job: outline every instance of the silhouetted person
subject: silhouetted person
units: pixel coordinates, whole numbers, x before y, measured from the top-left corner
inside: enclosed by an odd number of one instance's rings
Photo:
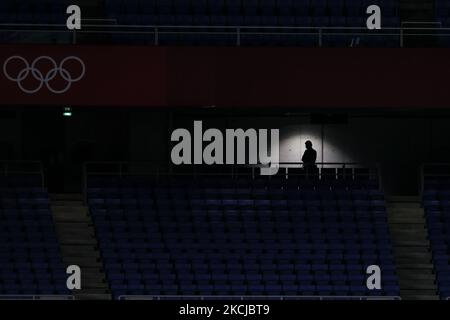
[[[315,169],[316,167],[317,152],[313,149],[313,145],[311,141],[310,142],[309,140],[305,142],[306,149],[303,155],[302,159],[303,165],[305,169]]]

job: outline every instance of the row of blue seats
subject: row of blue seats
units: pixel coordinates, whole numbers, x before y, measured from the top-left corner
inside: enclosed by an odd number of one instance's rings
[[[119,213],[128,209],[137,212],[150,214],[154,212],[177,212],[184,215],[190,212],[196,212],[204,210],[212,214],[222,212],[227,212],[231,215],[238,212],[250,214],[257,212],[265,213],[285,211],[297,212],[335,212],[346,211],[355,212],[359,211],[368,212],[382,212],[386,211],[384,203],[380,203],[376,201],[371,202],[349,203],[333,203],[331,202],[323,203],[312,201],[293,201],[286,203],[267,203],[263,202],[243,201],[225,200],[221,203],[211,201],[203,202],[195,200],[189,203],[187,202],[172,201],[168,202],[158,202],[153,206],[149,203],[139,206],[135,203],[99,202],[91,205],[94,210],[104,210],[113,214]],[[450,208],[449,206],[441,208]]]
[[[317,5],[320,6],[333,6],[337,7],[342,6],[347,6],[351,7],[356,6],[366,6],[374,3],[373,1],[367,0],[194,0],[123,0],[107,0],[106,5],[117,8],[121,8],[125,9],[130,8],[144,7],[151,8],[157,6],[175,6],[186,7],[190,6],[197,7],[211,7],[234,6],[252,6],[288,8],[292,8]],[[398,0],[377,0],[376,3],[385,6],[398,6],[399,4]]]
[[[171,247],[169,252],[169,247],[154,243],[145,248],[130,249],[126,248],[115,248],[112,246],[101,246],[107,263],[122,260],[136,260],[145,259],[146,256],[154,252],[165,253],[171,252],[171,254],[193,260],[197,257],[208,257],[220,259],[230,259],[241,260],[245,258],[256,259],[263,255],[272,256],[278,256],[282,259],[289,259],[296,260],[297,256],[306,255],[313,255],[315,254],[327,257],[330,255],[345,255],[349,254],[360,255],[364,255],[368,252],[374,254],[390,256],[393,250],[386,244],[379,247],[371,245],[366,247],[358,244],[338,245],[331,244],[327,246],[305,245],[295,248],[290,247],[274,248],[253,248],[249,249],[244,247],[233,248],[225,253],[216,249],[207,250],[200,248],[181,248]]]
[[[246,262],[246,258],[250,261],[294,262],[305,263],[315,261],[320,261],[343,260],[344,265],[347,258],[353,260],[373,258],[392,258],[392,251],[385,249],[379,249],[369,253],[365,253],[362,249],[349,251],[331,249],[327,252],[316,251],[312,252],[307,251],[297,253],[296,250],[287,250],[280,252],[276,250],[263,252],[256,250],[247,250],[240,253],[232,252],[225,252],[207,253],[194,249],[185,251],[169,250],[160,251],[156,250],[152,251],[150,250],[144,253],[131,253],[127,255],[125,251],[111,249],[103,251],[105,262],[109,265],[113,265],[125,263],[141,263],[156,264],[161,259],[165,261],[174,261],[183,264],[198,263],[203,263],[206,261],[221,261],[226,264],[241,264]],[[447,254],[442,256],[447,259]]]
[[[349,208],[344,209],[315,207],[310,208],[296,207],[282,209],[251,209],[247,208],[243,209],[236,208],[232,209],[221,208],[212,210],[204,209],[198,209],[194,210],[169,208],[159,209],[146,208],[142,209],[131,209],[129,213],[124,209],[92,209],[97,211],[94,216],[94,220],[103,221],[116,221],[127,220],[131,222],[134,218],[137,221],[147,221],[152,222],[178,220],[184,220],[189,219],[197,214],[208,220],[220,222],[222,220],[257,221],[255,220],[268,221],[297,220],[301,221],[306,219],[319,221],[324,218],[328,217],[337,221],[341,220],[343,221],[348,220],[349,222],[361,220],[386,220],[386,208],[368,208],[362,207],[357,209]],[[192,218],[193,221],[198,221],[200,218]],[[255,217],[258,213],[261,217]]]
[[[319,206],[307,207],[291,205],[285,208],[243,208],[235,207],[234,209],[230,208],[203,209],[177,208],[157,208],[150,207],[138,209],[124,209],[120,208],[112,209],[104,209],[92,208],[94,218],[111,218],[111,220],[124,219],[128,217],[140,220],[173,220],[176,216],[180,219],[190,218],[194,221],[200,219],[195,217],[201,217],[212,221],[216,220],[227,219],[265,220],[302,219],[305,217],[329,217],[333,219],[337,217],[372,218],[377,217],[386,218],[386,207],[368,207],[354,208],[352,207],[340,209],[336,207],[323,207]],[[30,219],[35,216],[31,215]]]
[[[366,27],[366,20],[364,10],[362,14],[348,15],[330,16],[322,14],[317,14],[313,16],[297,15],[293,14],[285,15],[214,15],[210,16],[200,15],[173,15],[169,14],[157,15],[151,14],[147,15],[131,14],[120,15],[117,19],[120,25],[164,26],[179,26],[184,28],[161,29],[158,34],[163,35],[181,35],[180,40],[184,39],[190,41],[195,40],[195,35],[189,37],[189,27],[193,26],[204,27],[212,26],[215,27],[243,27],[249,40],[259,38],[249,33],[256,30],[244,27],[252,27],[256,28],[262,26],[276,27],[267,31],[276,36],[281,34],[283,30],[278,29],[277,27],[292,28],[290,27],[310,28],[309,33],[315,37],[313,28],[325,28],[330,27],[339,28],[351,35],[350,30],[345,30],[345,26],[354,28],[353,35],[359,31],[364,31]],[[386,17],[381,21],[386,28],[396,28],[400,27],[400,19],[397,17]],[[305,30],[284,29],[291,34],[302,34]],[[223,32],[236,35],[234,28],[224,28]],[[208,30],[204,29],[203,33],[214,35],[216,30]],[[171,41],[170,37],[163,38],[159,39],[164,42],[164,40]],[[151,35],[153,31],[149,30],[148,34]],[[203,39],[197,35],[197,39]]]
[[[120,232],[112,234],[109,232],[99,232],[98,237],[106,240],[108,239],[115,242],[122,241],[126,241],[130,242],[137,241],[155,241],[163,239],[170,241],[170,239],[183,239],[186,241],[203,241],[201,240],[227,241],[232,238],[237,239],[257,239],[268,242],[273,241],[285,241],[288,239],[294,241],[298,241],[306,239],[318,239],[325,238],[330,239],[338,237],[342,237],[342,239],[358,239],[364,237],[366,233],[374,230],[368,228],[350,235],[347,234],[355,229],[316,229],[305,232],[306,228],[297,232],[303,232],[303,234],[274,235],[270,237],[267,236],[267,232],[277,232],[283,230],[277,229],[265,229],[261,230],[251,229],[242,229],[234,231],[226,230],[222,228],[216,228],[211,230],[199,231],[194,231],[188,234],[186,231],[174,232],[149,232],[151,233],[142,232],[132,236],[127,232]],[[364,239],[382,238],[381,237],[389,238],[389,231],[378,231]],[[218,235],[215,234],[221,232],[224,234]],[[434,235],[435,238],[441,235]]]
[[[337,262],[333,263],[310,263],[304,262],[302,265],[296,266],[292,269],[288,268],[284,271],[274,272],[272,267],[262,267],[258,264],[246,267],[238,266],[228,268],[221,265],[207,266],[199,264],[199,265],[174,266],[169,264],[162,264],[154,266],[148,265],[142,265],[131,267],[125,267],[115,264],[107,267],[106,271],[111,278],[124,280],[129,279],[143,279],[167,281],[173,281],[185,279],[209,280],[227,280],[234,279],[258,281],[284,281],[319,280],[328,277],[337,281],[359,281],[367,278],[366,270],[368,265],[364,263],[341,264]],[[383,271],[384,279],[396,280],[396,270],[390,264],[382,263],[380,267]],[[247,269],[252,271],[247,273]]]
[[[282,282],[289,281],[293,282],[298,281],[316,281],[351,282],[361,282],[367,280],[367,274],[354,272],[346,273],[339,272],[331,273],[316,272],[300,274],[270,273],[255,274],[251,273],[228,274],[192,273],[193,269],[185,273],[170,274],[153,272],[147,273],[138,273],[117,272],[109,271],[109,275],[112,281],[121,281],[136,280],[169,282],[170,281],[196,281],[200,282],[209,281],[231,281],[262,282],[271,282],[278,281]],[[390,272],[383,276],[382,280],[389,281],[396,281],[397,279],[394,273]]]
[[[367,275],[359,274],[350,275],[344,274],[339,274],[332,275],[323,273],[319,274],[305,274],[283,273],[277,274],[272,270],[268,270],[262,274],[253,273],[256,270],[248,270],[254,274],[250,277],[244,274],[220,274],[200,273],[194,274],[182,270],[183,273],[174,274],[170,277],[165,274],[161,274],[153,273],[154,277],[139,276],[139,274],[134,272],[130,273],[108,273],[112,283],[140,282],[150,284],[171,284],[195,282],[204,284],[211,283],[249,283],[256,284],[279,283],[292,284],[297,283],[326,283],[343,284],[347,283],[360,284],[365,282]],[[396,283],[398,280],[395,274],[383,275],[383,282]]]
[[[349,275],[345,274],[337,274],[333,275],[325,274],[278,274],[274,273],[256,274],[249,275],[245,274],[210,274],[206,273],[202,274],[191,274],[189,273],[184,276],[180,273],[166,278],[164,274],[153,274],[152,278],[144,275],[135,274],[132,276],[125,273],[117,274],[111,274],[111,283],[134,283],[157,284],[174,284],[178,283],[185,284],[196,284],[233,283],[261,284],[278,283],[282,284],[303,283],[333,283],[337,284],[350,283],[364,283],[368,275],[360,274]],[[397,283],[397,279],[395,275],[384,275],[382,281],[385,283]]]
[[[147,248],[115,248],[110,246],[106,247],[102,247],[105,255],[113,257],[116,255],[119,257],[129,253],[132,260],[142,254],[157,253],[169,253],[176,257],[186,257],[195,260],[198,258],[212,258],[221,259],[242,260],[244,256],[250,259],[259,259],[263,256],[271,257],[275,258],[295,260],[298,255],[316,255],[320,257],[336,256],[337,257],[350,254],[359,255],[365,255],[368,251],[372,254],[384,255],[389,256],[392,252],[391,248],[374,246],[366,247],[357,244],[342,246],[343,245],[334,246],[331,244],[327,246],[318,246],[311,244],[303,244],[294,248],[271,249],[261,248],[257,248],[253,250],[248,250],[245,248],[239,248],[223,252],[224,249],[208,250],[203,250],[200,248],[170,248],[164,245],[156,245],[151,245]]]
[[[233,230],[233,226],[221,226],[223,225],[201,227],[181,226],[176,229],[170,228],[160,228],[156,227],[142,228],[138,227],[134,228],[128,228],[123,226],[111,227],[98,227],[97,234],[105,236],[118,237],[125,235],[130,235],[130,237],[146,235],[159,239],[162,236],[169,236],[172,234],[182,233],[204,234],[220,232],[229,233],[243,232],[256,233],[262,233],[266,234],[270,232],[276,233],[276,237],[285,237],[296,236],[296,234],[334,233],[358,233],[365,234],[369,233],[380,234],[389,234],[388,230],[380,229],[368,223],[363,224],[359,227],[349,223],[341,225],[330,224],[328,227],[314,225],[310,228],[304,224],[297,228],[286,224],[278,226],[274,226],[271,224],[256,226],[249,224],[243,226],[236,224],[238,230]],[[292,235],[283,235],[283,233],[292,233]]]
[[[148,229],[150,224],[165,223],[199,223],[203,222],[214,223],[239,222],[240,223],[266,223],[282,225],[287,223],[307,221],[345,223],[361,223],[377,221],[382,222],[387,221],[386,210],[381,209],[373,210],[322,210],[319,208],[314,208],[307,210],[244,210],[138,210],[133,210],[129,212],[122,209],[114,210],[98,209],[93,216],[94,221],[106,221],[108,225],[121,223],[122,221],[129,226],[134,225],[138,228],[143,221]]]
[[[311,276],[310,278],[302,278],[298,279],[294,276],[286,275],[286,278],[281,275],[279,279],[272,278],[265,280],[261,280],[255,279],[251,280],[243,279],[239,277],[223,277],[216,279],[213,277],[209,279],[205,278],[201,280],[197,280],[197,278],[171,279],[149,279],[145,278],[121,279],[112,279],[109,284],[112,286],[124,284],[141,284],[149,286],[156,286],[191,285],[221,285],[225,284],[230,285],[295,285],[299,286],[304,285],[358,285],[365,284],[364,279],[354,279],[347,280],[343,279],[337,280],[330,279]],[[395,285],[399,286],[397,280],[391,280],[383,278],[382,285],[384,286]],[[391,278],[395,279],[396,275]]]
[[[366,240],[363,238],[354,237],[350,239],[337,239],[339,238],[328,239],[324,237],[318,238],[310,238],[304,237],[304,244],[326,245],[327,244],[336,243],[336,246],[345,245],[352,243],[358,244],[366,246],[369,251],[372,245],[382,246],[384,244],[390,247],[390,243],[385,240],[387,239],[379,240],[370,238]],[[121,242],[105,244],[101,244],[101,248],[112,248],[110,247],[119,248],[146,248],[156,239],[148,237],[147,238],[141,237],[132,242]],[[238,250],[242,248],[246,248],[250,249],[250,246],[254,246],[258,247],[258,243],[254,242],[254,243],[238,241],[233,241],[233,239],[229,239],[229,241],[225,243],[221,242],[221,246],[224,248],[234,249]],[[166,243],[174,248],[185,248],[186,246],[183,238],[174,236],[172,239],[165,239]],[[189,246],[193,248],[200,248],[205,250],[218,248],[216,243],[207,242],[205,243],[190,243]],[[272,241],[270,245],[273,249],[286,247],[289,249],[299,247],[301,247],[302,243],[293,243],[289,245],[288,243],[277,243],[276,241]],[[19,243],[15,245],[21,245]]]
[[[249,259],[245,260],[245,255],[232,254],[226,253],[206,254],[193,250],[190,252],[185,252],[181,254],[173,251],[167,258],[167,252],[149,252],[146,254],[126,256],[123,252],[117,252],[113,251],[105,252],[105,261],[110,266],[126,266],[144,264],[150,267],[158,264],[159,259],[167,259],[164,261],[173,261],[174,265],[201,265],[205,263],[220,262],[228,266],[244,265],[257,263],[266,264],[308,264],[308,262],[315,264],[334,261],[342,261],[343,264],[352,263],[356,260],[376,260],[386,258],[392,260],[392,252],[388,251],[381,251],[378,253],[344,252],[335,252],[331,251],[328,253],[308,253],[298,254],[293,258],[291,253],[249,253]],[[442,256],[440,261],[445,261],[449,256]],[[48,265],[43,262],[42,265]]]
[[[381,259],[376,258],[359,260],[352,260],[346,264],[342,264],[337,260],[330,261],[322,260],[315,263],[308,260],[300,261],[296,263],[265,263],[258,261],[252,263],[242,264],[232,264],[226,265],[222,262],[217,262],[199,261],[196,263],[181,263],[177,264],[173,263],[141,263],[119,264],[110,264],[105,270],[124,270],[130,272],[133,270],[155,269],[160,270],[165,273],[172,273],[173,270],[177,270],[183,273],[187,270],[195,270],[195,272],[208,272],[213,274],[217,273],[230,273],[232,274],[245,272],[253,270],[259,271],[270,272],[298,273],[301,274],[315,270],[316,272],[325,271],[361,270],[372,264],[391,264],[393,260],[392,256],[391,258]],[[334,265],[341,265],[337,270]]]
[[[325,224],[325,227],[332,227],[334,224],[337,227],[348,227],[351,223],[356,227],[367,227],[370,223],[380,228],[386,226],[382,225],[388,220],[385,216],[376,213],[371,216],[366,214],[359,216],[358,212],[339,216],[325,218],[316,212],[305,213],[294,218],[284,215],[285,219],[279,218],[255,218],[251,217],[240,219],[230,219],[224,218],[212,219],[205,218],[205,222],[207,227],[215,225],[230,223],[236,223],[240,224],[249,223],[257,226],[264,226],[273,225],[279,222],[278,228],[287,230],[291,229],[284,224],[283,221],[292,224],[292,227],[301,226],[307,226],[315,224]],[[93,219],[96,223],[104,225],[106,227],[122,225],[130,229],[142,230],[141,223],[156,223],[160,222],[168,226],[181,226],[186,225],[185,219],[181,219],[176,216],[171,216],[169,212],[167,216],[161,216],[145,217],[138,215],[123,215],[119,214],[112,217],[103,216],[99,216]],[[157,232],[164,229],[156,226],[152,227],[148,226],[143,230],[151,232]],[[196,222],[201,219],[195,219]],[[173,229],[175,233],[178,230]]]
[[[399,296],[399,289],[396,285],[388,290],[374,290],[370,291],[364,286],[337,286],[335,290],[330,286],[310,286],[301,288],[294,286],[287,287],[282,290],[272,291],[263,290],[260,286],[251,287],[243,286],[239,286],[232,288],[225,286],[220,286],[215,288],[211,286],[207,286],[196,289],[184,290],[179,290],[177,286],[169,286],[161,288],[149,289],[145,289],[140,286],[136,288],[132,288],[122,285],[113,288],[113,297],[117,299],[122,296],[133,295],[143,295],[154,296],[158,298],[166,296],[189,295],[210,296],[227,296],[232,295],[237,296],[257,296],[261,295],[274,296],[334,296],[339,297],[352,295],[357,296]]]
[[[303,198],[301,197],[337,199],[357,199],[380,198],[384,198],[383,193],[377,190],[340,190],[322,189],[314,190],[310,189],[286,188],[267,188],[263,186],[257,186],[253,185],[252,187],[220,187],[200,188],[197,186],[188,186],[182,187],[176,186],[171,188],[161,187],[135,188],[93,188],[88,188],[87,193],[89,199],[97,195],[101,195],[110,197],[115,196],[120,199],[126,197],[131,198],[136,197],[140,198],[144,196],[174,198],[185,198],[191,196],[197,196],[205,195],[209,196],[238,195],[244,195],[265,196],[269,197],[273,195],[281,195],[285,194],[294,197]]]
[[[162,236],[169,237],[178,235],[187,237],[192,236],[209,236],[221,233],[216,237],[227,236],[237,234],[247,234],[251,235],[256,234],[269,238],[298,237],[316,234],[355,233],[367,234],[369,238],[371,233],[376,234],[388,234],[387,225],[380,223],[375,226],[369,222],[357,225],[353,225],[349,223],[338,225],[332,222],[326,225],[322,223],[313,222],[309,223],[299,223],[295,225],[283,224],[276,226],[269,222],[255,225],[251,222],[244,225],[238,222],[233,222],[226,224],[215,224],[199,226],[195,226],[185,223],[174,226],[170,224],[163,226],[151,226],[145,229],[138,226],[129,228],[120,226],[114,228],[106,227],[97,228],[98,235],[107,236],[120,237],[126,235],[131,238],[138,238],[142,236],[152,236],[156,239]]]
[[[161,241],[168,245],[175,245],[181,241],[189,241],[191,245],[208,245],[208,241],[217,242],[225,245],[228,243],[236,245],[241,241],[245,240],[244,244],[257,243],[277,246],[280,242],[285,245],[289,245],[289,241],[295,241],[291,245],[301,245],[301,240],[307,244],[311,242],[325,242],[333,240],[337,243],[346,243],[353,240],[359,243],[370,243],[378,240],[377,237],[390,238],[387,232],[370,235],[364,238],[365,234],[346,235],[345,233],[327,233],[325,230],[324,233],[319,233],[299,234],[293,233],[289,235],[281,235],[279,234],[271,236],[266,234],[255,232],[248,235],[239,231],[233,232],[230,231],[226,232],[222,231],[222,234],[216,234],[221,232],[219,228],[215,233],[203,234],[199,233],[197,234],[185,233],[181,234],[175,230],[167,232],[163,234],[147,234],[143,233],[134,237],[124,234],[122,238],[112,234],[105,235],[111,240],[116,239],[120,239],[127,242],[121,243],[113,243],[116,245],[138,245],[141,241],[145,246],[152,242]],[[388,241],[388,239],[383,240]]]
[[[110,218],[111,220],[124,219],[128,217],[132,217],[139,220],[154,220],[158,218],[165,220],[175,217],[191,217],[198,214],[203,217],[215,220],[229,217],[230,219],[242,217],[241,219],[253,220],[258,219],[264,220],[270,219],[280,220],[291,217],[293,219],[297,217],[302,220],[304,216],[317,217],[326,216],[335,217],[339,216],[344,217],[367,218],[378,217],[382,218],[386,212],[386,208],[382,207],[364,207],[366,206],[341,208],[335,207],[324,207],[318,206],[310,207],[293,205],[283,208],[275,208],[229,207],[223,208],[219,207],[215,208],[179,208],[167,207],[157,208],[149,207],[128,209],[120,208],[108,209],[94,208],[95,214],[98,218]],[[254,214],[259,214],[261,218],[256,218]],[[31,215],[30,219],[35,216]]]
[[[338,180],[334,181],[328,180],[310,180],[294,178],[290,177],[289,179],[283,178],[261,179],[234,179],[225,177],[209,178],[197,178],[183,179],[179,178],[165,179],[160,179],[141,177],[131,178],[104,177],[100,178],[92,177],[88,177],[87,186],[87,191],[91,188],[142,188],[161,187],[174,188],[178,187],[215,188],[222,188],[228,186],[231,188],[236,187],[250,187],[254,186],[258,187],[283,186],[289,186],[295,188],[316,188],[329,189],[336,188],[345,189],[378,188],[378,180]]]
[[[221,260],[217,260],[199,259],[195,261],[185,260],[175,260],[171,263],[164,263],[157,261],[157,256],[149,262],[114,262],[108,261],[108,265],[107,270],[120,269],[126,270],[135,269],[151,269],[151,268],[164,270],[165,267],[169,270],[201,270],[205,268],[215,269],[216,268],[228,270],[244,270],[248,269],[269,270],[280,270],[303,271],[346,270],[356,265],[365,266],[375,263],[392,263],[393,259],[392,255],[382,257],[377,255],[363,256],[349,256],[349,260],[343,261],[347,257],[342,257],[330,259],[324,258],[317,258],[316,260],[307,257],[293,261],[286,260],[286,262],[275,260],[265,256],[246,262],[228,262],[226,263]],[[335,264],[341,265],[340,269],[333,269]]]

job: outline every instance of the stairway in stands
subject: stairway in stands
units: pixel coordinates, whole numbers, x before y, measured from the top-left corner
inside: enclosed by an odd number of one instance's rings
[[[76,194],[52,194],[50,197],[51,208],[57,233],[61,246],[61,251],[65,265],[78,265],[81,269],[81,290],[74,290],[73,294],[75,295],[76,299],[109,299],[111,298],[105,276],[92,221],[87,207],[83,204],[82,195]]]
[[[432,259],[429,241],[427,237],[426,222],[424,216],[424,211],[421,206],[419,197],[398,196],[394,196],[387,199],[387,208],[394,253],[399,279],[401,295],[402,299],[409,300],[438,300],[436,280],[433,270]]]

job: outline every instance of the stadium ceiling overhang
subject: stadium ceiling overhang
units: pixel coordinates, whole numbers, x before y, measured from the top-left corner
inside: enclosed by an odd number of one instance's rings
[[[447,86],[450,69],[449,49],[357,49],[285,48],[224,48],[94,46],[72,46],[2,45],[0,49],[0,105],[113,106],[183,107],[189,106],[246,107],[377,107],[450,107],[450,91]]]

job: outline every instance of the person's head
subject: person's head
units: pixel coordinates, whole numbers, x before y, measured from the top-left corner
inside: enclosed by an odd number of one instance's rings
[[[313,144],[311,144],[313,143],[309,140],[305,142],[306,149],[312,149]]]

